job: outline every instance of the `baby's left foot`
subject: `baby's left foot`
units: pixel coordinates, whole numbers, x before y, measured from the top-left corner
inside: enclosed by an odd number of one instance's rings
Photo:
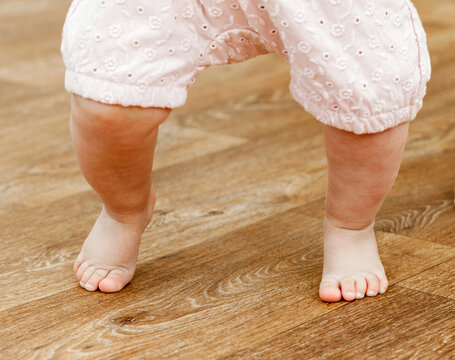
[[[378,253],[373,224],[362,230],[350,230],[337,227],[328,220],[324,219],[324,264],[322,278],[319,291],[320,298],[327,302],[335,302],[339,301],[343,298],[347,301],[363,298],[365,295],[370,296],[375,296],[379,293],[384,293],[387,289],[388,283],[381,260]]]

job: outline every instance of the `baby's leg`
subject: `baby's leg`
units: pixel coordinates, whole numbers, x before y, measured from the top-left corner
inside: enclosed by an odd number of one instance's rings
[[[98,288],[105,292],[113,292],[121,290],[133,277],[141,236],[151,219],[155,201],[155,193],[152,185],[151,170],[159,126],[167,117],[171,110],[162,108],[151,108],[127,107],[103,104],[73,95],[70,129],[77,161],[83,174],[87,181],[99,195],[104,203],[101,212],[88,236],[74,265],[78,280],[85,289],[93,291]]]
[[[380,133],[361,135],[357,135],[328,126],[324,126],[325,144],[329,168],[329,177],[326,200],[326,215],[324,221],[324,265],[319,294],[322,300],[329,302],[339,301],[342,297],[348,301],[363,297],[365,293],[370,297],[386,291],[388,283],[378,252],[373,228],[375,216],[392,186],[397,175],[408,132],[408,122]]]

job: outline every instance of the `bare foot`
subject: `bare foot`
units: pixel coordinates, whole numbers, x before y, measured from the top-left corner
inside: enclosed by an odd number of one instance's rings
[[[347,301],[363,298],[365,295],[370,296],[375,296],[379,293],[384,293],[387,289],[388,283],[381,260],[378,253],[373,224],[362,230],[351,230],[339,228],[335,226],[328,220],[324,218],[324,264],[322,278],[319,291],[320,298],[324,301],[329,302],[335,302],[339,301],[343,298]]]
[[[74,269],[81,286],[90,291],[94,291],[98,289],[104,292],[113,292],[120,291],[126,284],[130,282],[134,274],[136,266],[136,262],[141,238],[143,232],[151,220],[156,199],[155,192],[152,185],[149,203],[147,209],[143,214],[139,214],[132,216],[126,221],[121,222],[114,219],[106,210],[104,206],[91,231],[85,241],[74,265]]]

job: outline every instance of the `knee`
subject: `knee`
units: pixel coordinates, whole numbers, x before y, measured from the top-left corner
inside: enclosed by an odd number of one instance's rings
[[[71,116],[72,120],[78,127],[99,133],[108,133],[113,136],[117,134],[124,136],[130,134],[136,136],[142,134],[146,136],[155,131],[159,125],[163,123],[169,115],[172,109],[166,108],[155,108],[125,107],[118,105],[111,105],[105,104],[81,97],[77,95],[73,94],[71,102]]]

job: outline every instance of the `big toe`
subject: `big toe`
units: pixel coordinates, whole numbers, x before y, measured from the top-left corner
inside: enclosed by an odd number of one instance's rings
[[[98,287],[103,292],[116,292],[122,290],[128,283],[131,279],[133,275],[130,271],[122,269],[117,269],[109,272],[109,273],[105,278],[100,281]]]
[[[340,301],[342,296],[341,291],[339,287],[339,282],[335,279],[327,278],[329,279],[323,279],[321,282],[319,290],[319,295],[322,300],[326,302],[336,302]]]

